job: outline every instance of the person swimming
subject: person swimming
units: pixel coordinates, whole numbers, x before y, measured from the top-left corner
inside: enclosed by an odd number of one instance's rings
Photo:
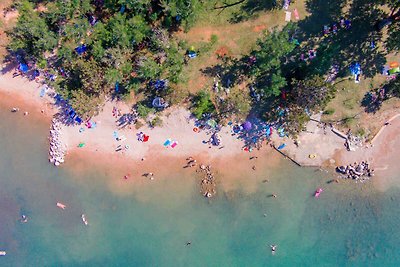
[[[270,244],[271,249],[271,253],[274,255],[276,251],[277,245],[272,244],[271,246]]]
[[[27,223],[28,221],[28,219],[26,215],[22,215],[21,218],[20,222],[21,221],[23,223]]]

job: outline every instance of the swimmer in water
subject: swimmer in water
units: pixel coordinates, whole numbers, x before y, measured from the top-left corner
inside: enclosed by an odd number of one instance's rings
[[[271,249],[271,253],[274,255],[276,251],[276,248],[277,246],[273,244],[274,245],[270,245]]]
[[[22,215],[21,218],[20,222],[21,221],[23,223],[27,223],[28,221],[28,219],[26,215]]]

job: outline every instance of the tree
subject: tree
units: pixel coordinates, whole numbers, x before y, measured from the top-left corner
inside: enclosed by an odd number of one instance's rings
[[[201,119],[203,115],[208,113],[209,114],[213,113],[215,111],[215,107],[210,97],[211,97],[209,92],[203,90],[196,93],[198,94],[194,96],[192,110],[197,119]]]
[[[147,57],[139,64],[139,68],[138,72],[141,77],[146,80],[153,80],[159,78],[162,72],[162,66],[160,65],[151,58],[147,58]]]
[[[289,24],[280,31],[275,28],[257,41],[258,50],[253,51],[252,56],[256,57],[256,61],[248,73],[255,78],[256,87],[263,89],[266,97],[280,95],[280,90],[287,85],[286,79],[282,75],[281,67],[282,63],[286,61],[284,58],[295,49],[295,44],[290,41],[290,33],[294,31],[296,27],[294,24]]]
[[[57,40],[55,34],[50,31],[47,25],[45,20],[39,16],[36,11],[34,11],[32,4],[26,0],[22,1],[19,7],[19,16],[17,24],[13,30],[8,33],[11,37],[11,42],[9,46],[13,51],[17,51],[18,49],[22,49],[30,55],[37,56],[41,56],[43,52],[47,51],[51,51],[57,44]]]
[[[386,26],[388,26],[388,37],[386,41],[386,46],[389,51],[398,51],[400,48],[400,1],[396,0],[387,0],[373,1],[371,0],[372,4],[387,6],[390,10],[389,13],[385,13],[386,17],[378,21],[375,26],[376,26],[377,30],[382,30]]]
[[[164,16],[164,22],[167,26],[178,25],[182,25],[186,31],[193,25],[198,15],[198,14],[202,7],[201,0],[159,0],[159,4],[162,9]]]
[[[308,109],[310,112],[322,110],[326,105],[335,95],[336,89],[329,83],[327,83],[323,77],[316,75],[307,78],[304,80],[299,80],[293,79],[291,83],[291,100],[299,107],[303,109]]]
[[[74,92],[73,90],[70,99],[70,103],[72,107],[75,111],[78,114],[84,119],[86,120],[98,114],[100,108],[104,100],[101,96],[95,96],[86,94],[83,90],[75,90]]]

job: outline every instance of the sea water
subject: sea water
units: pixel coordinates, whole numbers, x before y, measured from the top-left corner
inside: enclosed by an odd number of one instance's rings
[[[305,169],[294,166],[283,159],[269,176],[269,182],[263,183],[261,179],[256,191],[249,192],[238,186],[227,191],[219,190],[216,198],[208,200],[199,195],[197,180],[188,173],[171,174],[167,179],[155,180],[141,186],[128,194],[119,194],[110,189],[109,182],[112,178],[90,166],[83,172],[78,173],[70,171],[67,164],[57,169],[47,162],[47,146],[48,124],[2,108],[0,112],[0,250],[7,250],[7,255],[0,258],[0,266],[399,266],[400,222],[400,193],[397,187],[384,192],[376,191],[370,183],[356,184],[351,182],[327,183],[332,178],[330,174],[313,169]],[[312,196],[317,187],[323,187],[324,191],[318,200]],[[80,217],[84,212],[89,220],[89,227],[83,224]],[[69,205],[64,211],[56,207],[56,201]],[[27,215],[29,220],[26,224],[19,221],[22,214]],[[272,256],[270,248],[273,243],[277,246],[276,254]],[[269,196],[276,193],[276,198]]]

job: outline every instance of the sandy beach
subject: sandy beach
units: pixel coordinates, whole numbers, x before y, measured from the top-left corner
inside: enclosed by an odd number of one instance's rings
[[[160,116],[163,122],[163,126],[152,128],[144,126],[139,129],[135,129],[134,125],[122,128],[118,127],[117,118],[113,116],[113,108],[119,109],[122,114],[130,112],[130,107],[123,102],[107,101],[98,116],[94,117],[91,121],[96,123],[96,127],[90,128],[80,125],[68,126],[62,125],[61,138],[68,150],[66,158],[67,165],[78,171],[88,166],[103,166],[116,177],[123,177],[128,174],[132,177],[140,177],[147,172],[158,173],[163,177],[162,173],[170,173],[185,167],[187,157],[193,157],[200,164],[211,164],[221,177],[234,177],[239,178],[245,173],[252,172],[256,175],[260,172],[252,166],[258,167],[255,160],[249,160],[250,157],[262,159],[263,166],[267,161],[270,168],[284,157],[265,144],[260,151],[255,150],[250,153],[243,150],[244,142],[233,136],[231,127],[227,126],[220,131],[222,142],[220,146],[212,146],[207,142],[211,136],[205,131],[192,131],[195,127],[194,120],[190,119],[190,112],[183,108],[169,108]],[[292,140],[273,135],[272,140],[276,147],[285,142],[286,147],[281,151],[309,166],[317,166],[328,165],[332,167],[341,164],[364,160],[370,160],[382,176],[393,171],[398,154],[396,150],[400,147],[400,143],[393,137],[400,131],[400,119],[396,119],[380,133],[379,137],[375,140],[373,148],[363,148],[353,152],[349,152],[343,147],[344,140],[330,131],[323,131],[314,120],[310,122],[306,131],[299,136],[300,145],[295,146]],[[48,119],[57,112],[50,90],[43,98],[39,96],[41,85],[35,82],[31,82],[22,77],[13,78],[10,70],[0,75],[0,91],[3,104],[13,107],[20,107],[20,112],[14,115],[21,116],[24,111],[30,112],[28,116],[40,116]],[[150,137],[147,142],[138,141],[137,135],[142,132]],[[127,188],[123,182],[122,185],[114,184],[111,186],[123,191]],[[176,147],[162,145],[168,140],[176,141]],[[229,182],[220,182],[227,188],[233,185]],[[136,184],[144,179],[132,179],[132,184]],[[199,167],[189,168],[194,172]],[[310,158],[310,154],[315,154],[315,158]],[[382,182],[375,182],[381,186]]]

